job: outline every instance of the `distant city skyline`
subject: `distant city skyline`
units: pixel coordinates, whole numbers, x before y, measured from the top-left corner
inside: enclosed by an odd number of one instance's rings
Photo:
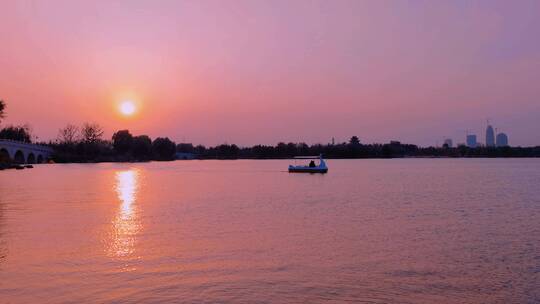
[[[59,129],[70,123],[96,122],[103,126],[108,139],[116,130],[129,129],[135,134],[146,134],[152,137],[167,136],[178,142],[212,145],[228,142],[246,146],[284,142],[329,143],[334,136],[336,142],[344,142],[355,134],[364,143],[384,143],[393,140],[425,146],[441,145],[445,137],[452,138],[455,145],[465,142],[466,129],[474,130],[479,142],[484,140],[485,118],[489,117],[498,128],[509,136],[511,146],[531,146],[540,145],[540,103],[540,9],[540,1],[379,1],[235,1],[233,6],[227,1],[58,1],[7,1],[2,4],[0,35],[0,98],[7,102],[5,125],[29,123],[40,140],[54,140]]]
[[[465,145],[471,148],[474,148],[479,146],[496,147],[501,147],[509,145],[509,137],[506,133],[502,132],[497,128],[494,128],[490,121],[488,119],[484,133],[484,142],[478,141],[478,137],[476,133],[468,129],[464,132],[466,132],[463,142],[460,137],[457,141],[457,145]],[[450,147],[454,146],[453,145],[453,138],[445,138],[444,143]]]

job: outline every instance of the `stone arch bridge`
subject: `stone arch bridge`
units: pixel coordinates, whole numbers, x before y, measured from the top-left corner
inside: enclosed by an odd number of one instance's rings
[[[26,164],[43,163],[47,161],[50,157],[53,151],[50,147],[39,145],[4,139],[0,139],[0,161],[8,160],[15,163],[22,164]]]

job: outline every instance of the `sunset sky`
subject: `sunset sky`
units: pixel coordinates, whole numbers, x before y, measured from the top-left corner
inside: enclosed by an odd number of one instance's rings
[[[104,126],[108,138],[115,130],[127,128],[135,134],[169,137],[173,140],[213,145],[225,142],[243,145],[272,144],[282,141],[329,142],[333,136],[341,142],[356,134],[365,143],[395,140],[422,145],[440,144],[446,135],[462,143],[467,129],[476,133],[483,143],[486,118],[510,136],[510,145],[540,145],[540,1],[233,1],[13,1],[3,1],[0,10],[0,98],[7,102],[7,117],[2,125],[29,123],[40,140],[55,139],[59,128],[69,123],[96,122]],[[132,116],[124,117],[118,109],[124,100],[132,100],[137,108]]]

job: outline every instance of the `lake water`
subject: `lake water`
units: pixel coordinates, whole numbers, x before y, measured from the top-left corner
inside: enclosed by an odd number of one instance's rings
[[[328,160],[330,172],[325,175],[289,174],[285,170],[290,160],[180,161],[170,163],[41,165],[31,170],[0,172],[0,303],[400,303],[540,303],[540,159],[397,159],[393,160]]]

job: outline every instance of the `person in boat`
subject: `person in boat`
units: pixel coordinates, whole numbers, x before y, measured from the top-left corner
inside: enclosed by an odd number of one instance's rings
[[[315,163],[312,159],[309,164],[310,169],[311,168],[316,167]]]

